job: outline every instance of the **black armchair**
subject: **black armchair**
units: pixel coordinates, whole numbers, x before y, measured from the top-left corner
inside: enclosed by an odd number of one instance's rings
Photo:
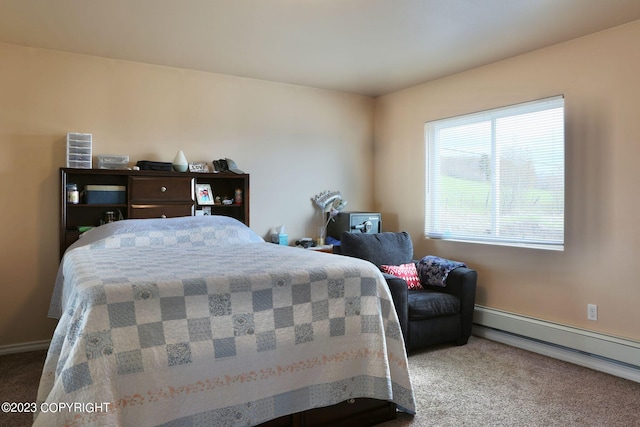
[[[464,267],[460,267],[453,270],[448,274],[445,287],[427,286],[423,289],[409,290],[406,281],[390,274],[383,273],[390,291],[403,334],[407,352],[440,343],[454,342],[458,345],[466,344],[471,334],[475,301],[477,271]],[[372,234],[365,234],[344,232],[341,236],[340,254],[367,260],[379,267],[383,265],[399,265],[419,262],[413,259],[413,244],[407,232],[394,233],[388,232]]]

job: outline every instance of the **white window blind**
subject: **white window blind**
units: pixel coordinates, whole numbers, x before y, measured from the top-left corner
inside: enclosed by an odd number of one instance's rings
[[[559,250],[564,248],[564,96],[556,97],[425,123],[426,151],[426,205],[425,232],[427,237],[521,246],[531,246]]]

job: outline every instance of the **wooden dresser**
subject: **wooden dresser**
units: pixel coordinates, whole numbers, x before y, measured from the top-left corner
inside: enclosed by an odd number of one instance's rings
[[[235,218],[249,226],[249,174],[170,172],[93,169],[60,168],[61,181],[60,258],[69,246],[79,238],[81,228],[99,226],[105,219],[108,212],[112,212],[115,219],[165,218],[194,215],[210,209],[211,214],[224,215]],[[124,198],[115,202],[87,202],[85,190],[87,186],[116,187],[124,191]],[[195,187],[200,184],[209,184],[214,197],[218,196],[222,199],[234,200],[232,204],[199,205],[195,196]],[[69,202],[67,196],[67,188],[68,184],[75,184],[81,195],[77,204]],[[239,192],[240,200],[234,199]]]

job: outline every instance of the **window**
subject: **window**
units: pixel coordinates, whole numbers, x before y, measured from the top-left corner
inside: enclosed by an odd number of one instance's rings
[[[425,232],[428,237],[518,246],[530,246],[563,251],[564,241],[564,96],[549,98],[487,111],[430,122],[425,125],[426,153],[426,205]]]

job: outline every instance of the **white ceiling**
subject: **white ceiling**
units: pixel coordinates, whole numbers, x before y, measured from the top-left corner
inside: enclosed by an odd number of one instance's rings
[[[376,96],[622,24],[640,19],[640,0],[0,0],[0,42],[247,77]]]

